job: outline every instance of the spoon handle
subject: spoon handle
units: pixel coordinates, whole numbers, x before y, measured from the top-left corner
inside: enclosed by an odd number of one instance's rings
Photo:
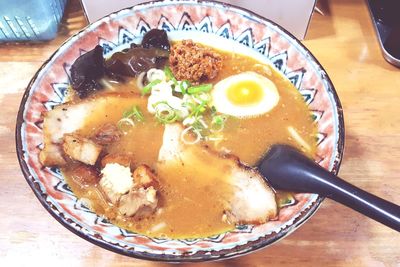
[[[261,173],[264,174],[271,183],[274,188],[279,189],[292,191],[317,193],[343,204],[395,230],[400,232],[400,206],[385,200],[367,192],[345,181],[326,170],[294,149],[292,149],[277,147],[279,148],[273,148],[259,166]]]

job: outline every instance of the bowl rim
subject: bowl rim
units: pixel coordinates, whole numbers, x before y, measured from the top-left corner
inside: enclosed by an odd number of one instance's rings
[[[26,163],[23,159],[24,153],[22,142],[22,126],[24,119],[25,107],[34,83],[41,72],[53,58],[57,55],[58,51],[79,35],[85,34],[90,27],[94,24],[98,24],[112,16],[125,11],[133,11],[135,7],[149,6],[159,2],[168,2],[169,5],[175,5],[193,3],[201,5],[202,3],[218,5],[229,8],[234,11],[243,11],[248,14],[277,28],[283,32],[299,46],[308,53],[309,60],[314,62],[319,69],[320,75],[325,79],[328,86],[328,91],[331,95],[335,103],[334,107],[337,117],[338,136],[335,148],[337,154],[333,161],[333,164],[331,172],[336,175],[338,174],[344,153],[345,135],[345,130],[343,110],[340,100],[333,84],[329,76],[323,67],[313,54],[296,37],[281,26],[273,21],[255,13],[245,8],[223,2],[212,0],[155,0],[141,3],[110,13],[91,23],[66,39],[39,68],[31,79],[22,97],[17,115],[15,132],[16,150],[20,167],[25,179],[41,204],[58,222],[73,233],[86,240],[105,249],[122,255],[145,260],[176,263],[189,262],[200,262],[222,260],[241,256],[272,245],[289,235],[313,216],[325,198],[319,195],[315,201],[308,207],[301,212],[300,216],[294,219],[293,224],[282,229],[277,233],[272,233],[268,240],[264,240],[260,242],[260,238],[242,245],[235,246],[234,248],[221,250],[215,255],[207,255],[201,251],[188,255],[177,255],[155,254],[144,252],[138,252],[104,241],[101,237],[95,237],[78,230],[71,225],[61,213],[56,213],[51,206],[37,189],[38,185],[32,180],[32,176]]]

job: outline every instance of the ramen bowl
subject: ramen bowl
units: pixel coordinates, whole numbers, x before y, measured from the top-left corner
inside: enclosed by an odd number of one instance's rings
[[[43,146],[43,113],[64,102],[70,81],[70,66],[83,53],[90,50],[97,45],[101,45],[105,56],[128,47],[133,42],[140,42],[142,36],[152,28],[164,29],[171,40],[190,39],[229,50],[240,51],[271,65],[284,76],[293,83],[303,97],[317,126],[317,150],[315,161],[323,167],[334,173],[338,172],[343,152],[344,136],[344,126],[341,105],[329,77],[314,56],[294,37],[280,26],[249,11],[229,5],[211,1],[202,1],[184,0],[175,1],[149,2],[113,13],[90,25],[66,41],[39,70],[30,83],[23,97],[18,115],[16,130],[17,152],[22,171],[28,183],[41,203],[54,218],[72,232],[97,245],[115,252],[129,256],[142,259],[173,262],[217,260],[241,255],[273,244],[294,231],[313,215],[323,200],[318,194],[295,194],[296,204],[282,209],[277,219],[260,225],[240,225],[231,231],[203,238],[187,239],[152,238],[120,228],[92,211],[74,195],[59,169],[44,167],[39,160],[39,153]]]

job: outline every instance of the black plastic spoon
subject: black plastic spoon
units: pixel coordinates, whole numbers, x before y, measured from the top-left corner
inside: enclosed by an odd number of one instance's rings
[[[283,190],[299,192],[316,193],[331,199],[347,206],[395,230],[400,232],[400,206],[385,200],[367,192],[345,181],[324,169],[297,150],[287,145],[274,145],[259,163],[258,168],[262,174],[274,188]]]

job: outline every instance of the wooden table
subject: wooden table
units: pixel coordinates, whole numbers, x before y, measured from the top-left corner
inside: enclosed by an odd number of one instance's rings
[[[340,174],[345,179],[369,191],[394,202],[400,203],[400,70],[388,64],[381,55],[365,2],[360,0],[346,1],[321,1],[326,16],[317,14],[313,16],[305,44],[319,60],[331,77],[342,102],[345,117],[346,133],[345,154]],[[91,244],[68,231],[53,219],[41,205],[26,182],[20,170],[15,151],[14,133],[16,116],[22,95],[29,81],[36,71],[64,40],[87,23],[77,0],[70,2],[59,36],[51,42],[29,45],[0,45],[0,229],[0,266],[152,266],[158,264],[130,258],[113,253]],[[291,235],[273,246],[239,258],[215,263],[214,266],[261,266],[265,265],[298,266],[400,266],[400,234],[347,208],[326,199],[315,215],[303,226]]]

